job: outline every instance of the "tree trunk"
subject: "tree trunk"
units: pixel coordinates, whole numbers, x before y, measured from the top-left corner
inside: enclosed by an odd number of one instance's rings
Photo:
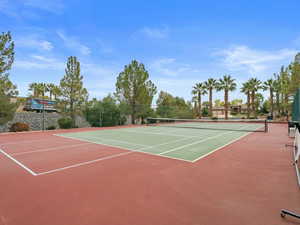
[[[194,113],[196,114],[193,114],[197,116],[197,101],[195,101],[194,104]]]
[[[271,114],[272,119],[273,119],[274,113],[274,108],[273,95],[273,91],[274,90],[270,89],[270,100]]]
[[[255,99],[255,91],[252,91],[251,96],[252,110],[253,115],[255,118],[256,114]]]
[[[250,103],[251,99],[250,92],[247,92],[247,119],[251,118],[250,117],[250,107],[251,101]]]
[[[281,112],[284,116],[285,111],[284,100],[284,96],[282,92],[280,97],[281,105]]]
[[[198,104],[199,114],[199,118],[200,120],[202,116],[202,112],[201,109],[202,111],[201,106],[201,95],[202,94],[198,93]]]
[[[76,124],[75,123],[75,119],[74,106],[73,99],[71,99],[70,104],[70,111],[72,122],[72,127],[74,128]]]
[[[209,108],[210,106],[209,114],[211,118],[213,116],[213,112],[212,107],[213,109],[212,100],[212,88],[210,88],[209,91]]]
[[[288,94],[285,94],[284,97],[284,102],[285,108],[286,118],[287,122],[289,119],[288,104]]]
[[[225,95],[224,93],[225,97],[224,95],[225,107],[225,118],[227,121],[228,117],[228,90],[225,90]]]
[[[276,103],[277,113],[279,116],[281,112],[280,107],[280,96],[279,92],[276,92]]]
[[[134,124],[135,124],[135,113],[136,115],[135,108],[135,102],[132,106],[131,120],[131,123]]]

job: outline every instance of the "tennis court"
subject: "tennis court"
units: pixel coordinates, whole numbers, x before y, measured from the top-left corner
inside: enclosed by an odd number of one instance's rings
[[[157,224],[161,225],[170,224],[178,225],[187,224],[245,224],[249,225],[262,224],[278,225],[284,223],[278,213],[281,208],[297,209],[299,196],[296,181],[293,173],[294,169],[290,162],[290,151],[284,151],[283,146],[289,139],[285,133],[287,125],[283,124],[269,124],[269,131],[265,132],[264,123],[231,122],[199,123],[183,121],[160,121],[156,124],[124,127],[74,129],[43,132],[12,133],[0,135],[0,198],[0,224],[56,225],[63,224],[85,225],[90,224],[139,224],[148,225]]]
[[[265,127],[265,123],[259,121],[256,123],[250,123],[237,121],[227,122],[201,122],[193,120],[187,122],[183,121],[162,122],[165,119],[161,119],[159,124],[152,124],[152,126],[143,126],[132,128],[128,128],[85,132],[61,134],[60,136],[73,139],[99,144],[140,152],[181,160],[185,160],[190,162],[194,162],[224,146],[254,131],[264,131]]]
[[[267,128],[264,121],[249,122],[245,121],[228,121],[224,122],[191,120],[187,121],[179,120],[162,119],[154,122],[152,117],[147,125],[143,125],[127,127],[121,127],[105,129],[90,128],[82,130],[66,131],[41,134],[43,138],[36,138],[32,140],[26,138],[30,134],[24,135],[25,140],[20,140],[8,141],[1,144],[0,151],[2,154],[34,176],[38,176],[86,166],[86,165],[98,163],[116,158],[121,158],[133,153],[138,153],[142,154],[146,157],[150,155],[192,163],[232,143],[253,132],[266,132]]]

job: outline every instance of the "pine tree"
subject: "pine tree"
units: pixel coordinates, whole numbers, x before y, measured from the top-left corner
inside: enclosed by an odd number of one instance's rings
[[[130,106],[131,112],[130,111],[131,117],[131,121],[133,125],[136,119],[136,115],[145,113],[145,108],[150,109],[153,97],[156,93],[156,86],[149,80],[149,75],[143,64],[135,60],[133,60],[130,64],[125,66],[123,71],[119,75],[117,78],[116,87],[116,92],[115,94],[120,102],[124,101]]]
[[[12,119],[16,110],[18,103],[11,103],[11,97],[18,95],[17,87],[10,81],[9,76],[9,71],[14,61],[14,43],[11,36],[10,32],[0,34],[0,126]]]
[[[73,122],[73,126],[75,126],[75,119],[76,113],[80,113],[82,111],[80,107],[87,99],[88,95],[87,91],[83,86],[83,77],[81,74],[80,67],[80,63],[77,59],[76,57],[72,56],[68,58],[67,65],[64,76],[60,82],[60,86],[63,98],[63,102],[65,102],[65,107],[69,113],[71,117]]]

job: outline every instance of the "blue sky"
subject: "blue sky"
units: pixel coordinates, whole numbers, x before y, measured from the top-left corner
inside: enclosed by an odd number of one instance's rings
[[[133,59],[144,63],[158,89],[167,91],[174,95],[184,97],[187,101],[191,99],[191,87],[197,82],[204,81],[211,77],[219,78],[226,74],[232,75],[239,85],[251,77],[256,77],[264,81],[278,71],[281,65],[288,65],[300,48],[300,1],[263,0],[241,1],[193,1],[189,0],[139,1],[129,0],[125,1],[67,0],[0,0],[0,31],[11,31],[16,45],[16,57],[11,74],[11,79],[17,84],[22,96],[26,96],[29,82],[53,82],[58,84],[63,75],[67,57],[72,55],[77,56],[81,63],[84,77],[84,84],[88,89],[91,97],[101,98],[114,91],[116,78],[121,69]],[[231,98],[244,98],[238,90],[231,94]],[[214,98],[222,98],[222,93],[217,93]]]

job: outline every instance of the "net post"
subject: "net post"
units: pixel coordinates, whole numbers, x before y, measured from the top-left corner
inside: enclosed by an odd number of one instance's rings
[[[148,116],[146,119],[146,126],[149,126],[150,125]]]
[[[269,121],[265,120],[265,133],[269,132],[268,131],[268,122]]]

